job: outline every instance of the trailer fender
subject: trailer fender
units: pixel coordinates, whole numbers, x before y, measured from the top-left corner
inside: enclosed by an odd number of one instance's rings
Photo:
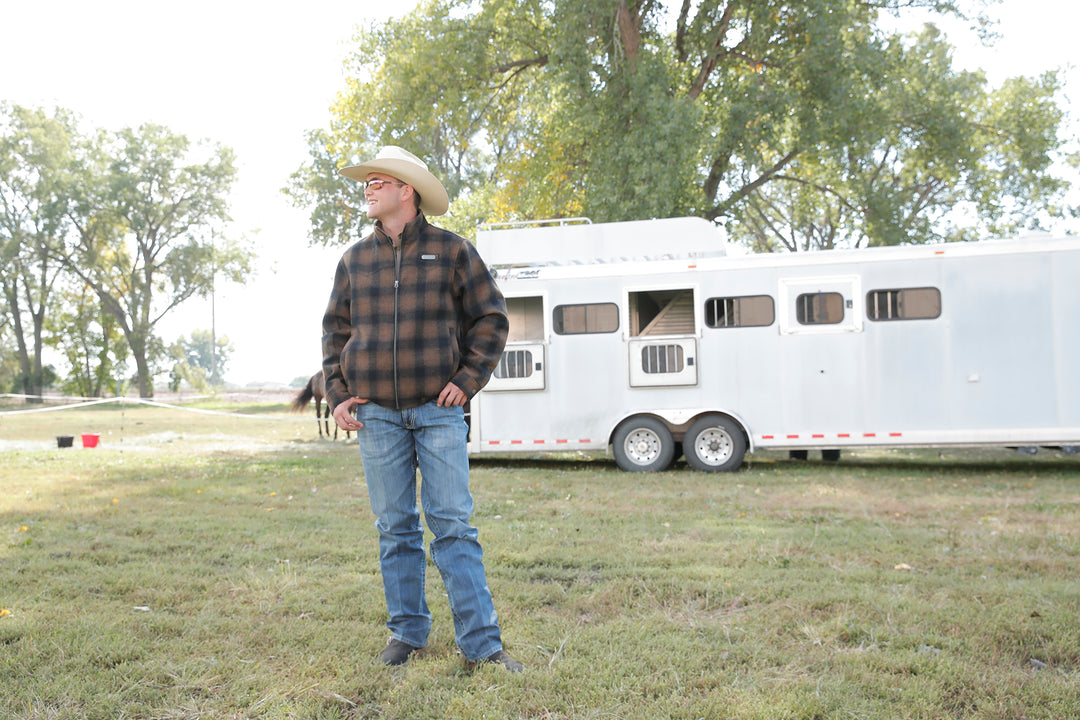
[[[651,413],[666,422],[677,443],[681,443],[693,423],[708,415],[717,415],[729,418],[742,433],[746,446],[746,452],[751,453],[755,452],[756,447],[747,424],[739,414],[722,409],[710,408],[711,409],[699,408],[695,409],[659,410]]]

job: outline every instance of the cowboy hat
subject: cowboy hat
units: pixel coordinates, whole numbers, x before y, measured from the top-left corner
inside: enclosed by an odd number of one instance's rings
[[[420,209],[427,215],[442,215],[448,210],[449,200],[447,192],[443,185],[428,169],[426,164],[416,156],[398,146],[383,146],[374,159],[358,165],[343,168],[338,172],[345,177],[363,182],[371,173],[382,173],[393,177],[413,187],[420,198]]]

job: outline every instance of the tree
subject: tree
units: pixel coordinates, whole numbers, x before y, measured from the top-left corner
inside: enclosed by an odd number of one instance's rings
[[[170,390],[178,390],[184,381],[200,390],[219,385],[223,382],[224,375],[229,356],[234,349],[226,336],[215,337],[211,330],[192,330],[190,342],[182,335],[169,349],[169,356],[174,361],[170,376]]]
[[[1054,98],[1062,87],[1055,72],[1034,79],[1013,78],[996,91],[986,92],[983,73],[953,71],[950,66],[951,49],[932,25],[915,37],[893,39],[872,82],[880,87],[876,102],[859,117],[860,123],[844,146],[820,146],[802,154],[770,182],[748,194],[738,221],[732,224],[732,234],[758,251],[825,249],[841,244],[851,247],[970,239],[1011,234],[1024,227],[1037,228],[1042,210],[1047,216],[1064,214],[1055,204],[1069,185],[1049,172],[1064,117]]]
[[[154,333],[155,326],[167,313],[191,297],[205,297],[210,291],[216,274],[241,283],[250,269],[252,252],[223,237],[223,228],[228,219],[226,198],[236,175],[232,150],[208,142],[194,146],[186,138],[158,125],[145,125],[137,129],[125,129],[114,135],[101,133],[84,145],[86,176],[78,188],[77,200],[68,216],[74,228],[62,257],[67,269],[95,292],[105,311],[115,319],[128,344],[136,367],[139,396],[152,397],[156,363],[164,354],[164,345]]]
[[[343,241],[364,218],[358,197],[345,195],[332,171],[380,144],[405,144],[429,161],[451,191],[453,210],[488,221],[583,215],[602,221],[694,214],[728,224],[735,233],[769,247],[825,246],[839,241],[889,243],[960,237],[1034,213],[1061,212],[1063,181],[1046,182],[1046,159],[1062,155],[1055,82],[1018,82],[1012,98],[1034,89],[1023,110],[1040,120],[1039,132],[1028,133],[999,110],[1010,90],[990,94],[981,75],[954,72],[944,43],[928,34],[913,44],[881,29],[881,13],[920,8],[979,21],[983,0],[962,3],[930,0],[706,0],[669,5],[657,0],[429,0],[406,17],[358,32],[348,80],[331,111],[330,128],[310,135],[313,162],[295,175],[288,191],[298,203],[314,206],[313,242]],[[978,219],[968,227],[942,228],[943,209],[959,199],[969,200]],[[911,191],[946,188],[959,171],[966,192],[932,191],[930,203],[911,199]],[[958,149],[948,142],[951,133],[972,140]]]
[[[62,269],[54,257],[66,231],[72,158],[71,149],[76,133],[74,116],[59,109],[51,115],[43,111],[2,104],[0,108],[0,275],[10,332],[15,342],[23,393],[32,396],[41,395],[45,381],[42,353],[45,343],[45,328],[53,291]]]
[[[63,354],[70,367],[62,384],[65,393],[83,397],[103,397],[109,389],[120,395],[130,353],[114,317],[104,311],[95,293],[86,286],[76,284],[63,288],[54,295],[56,302],[49,316],[50,338],[48,343]]]

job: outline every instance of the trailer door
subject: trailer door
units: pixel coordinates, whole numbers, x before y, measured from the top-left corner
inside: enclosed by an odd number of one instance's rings
[[[499,363],[484,390],[488,392],[532,390],[544,390],[546,386],[546,338],[544,308],[544,297],[539,296],[507,297],[506,301],[510,325],[506,346]]]
[[[631,387],[695,386],[698,382],[697,361],[697,320],[695,311],[694,290],[686,288],[628,292],[628,343],[629,379]]]
[[[857,275],[780,278],[777,308],[780,334],[779,355],[780,385],[784,399],[782,424],[784,436],[793,444],[823,444],[827,439],[863,430],[866,405],[863,387],[866,368],[864,343],[861,338],[864,316],[861,280]]]

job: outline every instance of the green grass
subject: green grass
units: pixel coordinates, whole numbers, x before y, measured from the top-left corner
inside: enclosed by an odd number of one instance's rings
[[[529,667],[518,677],[488,666],[471,673],[454,647],[451,621],[436,571],[428,574],[435,628],[426,654],[401,669],[380,668],[371,662],[387,639],[374,529],[355,446],[319,440],[307,416],[288,422],[284,405],[254,404],[238,408],[266,419],[234,418],[128,406],[0,418],[0,640],[0,718],[674,718],[795,719],[908,718],[1078,718],[1080,712],[1080,459],[1044,452],[1033,459],[1003,450],[863,452],[829,464],[758,455],[734,475],[703,475],[680,467],[658,475],[625,474],[601,460],[477,460],[473,468],[475,514],[508,650]],[[57,449],[54,435],[102,433],[101,447]],[[207,400],[201,407],[228,411],[229,405]]]

